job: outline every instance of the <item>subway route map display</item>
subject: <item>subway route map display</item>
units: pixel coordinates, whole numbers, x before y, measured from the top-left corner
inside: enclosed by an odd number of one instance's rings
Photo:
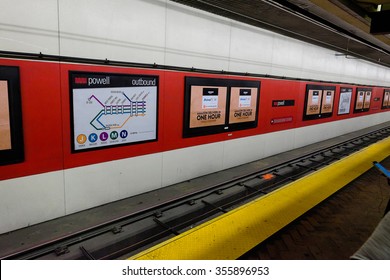
[[[158,76],[96,73],[71,72],[70,77],[71,91],[73,139],[72,144],[73,151],[101,148],[112,146],[157,140],[157,109],[158,87]]]

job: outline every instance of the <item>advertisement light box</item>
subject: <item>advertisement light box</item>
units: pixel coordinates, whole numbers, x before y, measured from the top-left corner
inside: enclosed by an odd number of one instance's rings
[[[390,108],[390,89],[385,89],[383,94],[382,109],[386,109]]]
[[[367,112],[370,108],[372,93],[372,89],[370,88],[357,88],[356,91],[356,96],[354,109],[354,113]]]
[[[303,116],[303,120],[310,120],[329,117],[332,116],[335,96],[335,87],[331,86],[313,85],[308,84],[306,87],[305,103],[304,108],[305,108]]]
[[[0,66],[0,165],[16,163],[20,162],[24,160],[24,150],[23,135],[22,122],[21,99],[20,86],[19,69],[18,67]]]
[[[254,81],[222,79],[191,77],[186,77],[185,84],[185,97],[184,120],[183,137],[191,137],[257,127],[260,86],[260,81]]]

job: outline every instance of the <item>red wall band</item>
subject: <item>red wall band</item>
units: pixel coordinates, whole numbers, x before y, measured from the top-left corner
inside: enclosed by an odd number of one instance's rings
[[[8,179],[116,160],[227,140],[329,122],[378,113],[390,110],[389,89],[384,87],[300,81],[296,80],[259,78],[197,73],[103,66],[5,59],[0,59],[0,66],[19,66],[25,157],[24,162],[0,166],[0,180]],[[72,130],[70,72],[112,73],[158,77],[157,140],[121,146],[112,146],[108,148],[89,150],[77,153],[72,152]],[[259,106],[257,112],[257,127],[187,138],[183,138],[185,99],[185,77],[190,77],[248,81],[260,83]],[[317,88],[321,88],[325,111],[331,108],[332,112],[326,111],[325,116],[306,118],[308,101],[311,95],[311,103],[318,101],[312,94]],[[345,88],[352,89],[349,112],[338,113],[341,92],[351,92]],[[356,109],[359,102],[359,93],[364,91],[362,110]],[[327,89],[334,89],[327,98]],[[308,94],[308,89],[313,91]]]

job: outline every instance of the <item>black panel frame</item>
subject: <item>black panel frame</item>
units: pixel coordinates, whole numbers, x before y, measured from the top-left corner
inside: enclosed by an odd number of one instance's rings
[[[69,88],[70,110],[71,146],[71,153],[81,153],[99,150],[108,149],[112,149],[125,146],[135,145],[158,141],[158,137],[159,131],[158,127],[159,121],[159,93],[160,95],[159,75],[140,74],[103,72],[98,71],[94,72],[86,71],[81,71],[69,70]],[[154,139],[143,140],[139,141],[116,144],[107,145],[95,147],[91,147],[82,149],[77,149],[74,142],[75,136],[75,126],[74,109],[73,90],[83,88],[91,88],[87,85],[81,85],[75,83],[75,78],[86,78],[90,77],[95,78],[104,78],[108,76],[112,79],[113,78],[120,81],[116,81],[116,86],[124,86],[128,85],[128,82],[122,80],[125,78],[140,78],[155,79],[156,81],[157,94],[156,99],[156,124],[155,129],[156,135]],[[104,84],[100,85],[94,85],[93,88],[106,88],[108,87]]]
[[[185,79],[185,88],[183,128],[183,138],[195,137],[234,131],[256,128],[258,125],[258,121],[260,97],[260,91],[261,83],[260,81],[246,80],[239,80],[216,78],[190,77],[188,75]],[[192,128],[190,126],[191,104],[191,86],[220,87],[227,87],[227,92],[225,110],[225,119],[224,124]],[[257,95],[255,114],[255,120],[246,122],[234,123],[229,123],[230,107],[231,90],[233,87],[248,88],[257,88],[256,96]]]
[[[339,96],[339,100],[337,108],[337,115],[339,116],[343,115],[347,115],[351,113],[351,107],[353,95],[353,88],[349,87],[341,87],[340,89]],[[341,93],[347,93],[345,92],[351,93],[351,97],[349,107],[349,112],[345,113],[339,113],[339,108],[341,100]]]
[[[373,90],[372,88],[364,87],[358,87],[356,88],[355,97],[354,108],[353,112],[354,114],[358,113],[367,112],[370,110],[371,104],[373,100],[372,99],[373,94]],[[370,106],[368,108],[364,108],[364,103],[366,95],[364,95],[363,104],[363,108],[359,109],[355,108],[357,107],[358,99],[358,95],[360,91],[364,91],[365,92],[369,91],[371,94],[370,102]]]
[[[307,84],[306,87],[305,98],[303,114],[303,121],[313,120],[325,118],[328,118],[332,116],[335,109],[334,103],[335,103],[336,90],[336,86],[327,86],[321,85]],[[332,112],[326,113],[321,113],[323,100],[322,95],[321,97],[321,101],[319,105],[320,111],[320,113],[316,114],[308,114],[306,113],[308,104],[309,94],[309,90],[333,91],[334,93],[332,103]]]
[[[11,148],[9,149],[0,150],[0,165],[5,165],[19,163],[24,161],[24,146],[23,133],[22,110],[21,94],[20,79],[20,74],[19,67],[13,66],[0,66],[0,80],[7,81],[8,93],[9,116],[10,124],[10,132]]]
[[[382,102],[381,109],[390,109],[390,101],[389,99],[388,104],[386,107],[384,104],[386,92],[389,96],[390,94],[390,89],[384,89],[382,98]]]

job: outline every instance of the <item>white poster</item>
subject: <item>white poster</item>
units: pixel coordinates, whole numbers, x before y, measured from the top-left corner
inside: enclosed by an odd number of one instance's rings
[[[339,115],[344,114],[349,114],[350,112],[350,106],[352,98],[352,88],[341,88],[340,93],[339,105],[338,109],[338,113]]]
[[[75,151],[124,144],[155,140],[157,139],[157,108],[158,78],[155,76],[136,76],[112,74],[80,73],[72,73],[71,77],[73,109],[73,146]]]

